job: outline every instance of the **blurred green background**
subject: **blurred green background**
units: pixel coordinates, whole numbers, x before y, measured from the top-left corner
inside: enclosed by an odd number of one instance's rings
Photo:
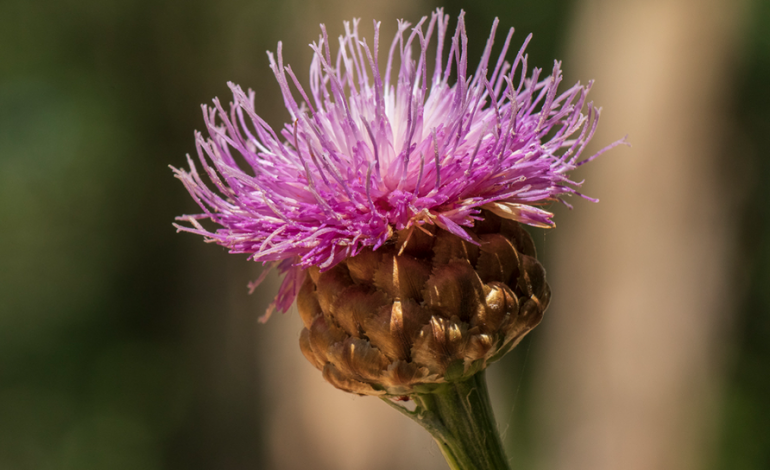
[[[322,2],[311,9],[302,1],[98,0],[4,0],[0,4],[0,469],[235,469],[288,468],[271,461],[263,415],[272,405],[262,383],[271,367],[269,349],[276,342],[274,324],[255,326],[269,298],[246,295],[245,285],[259,270],[192,235],[177,235],[171,225],[174,216],[195,211],[195,206],[167,167],[184,165],[184,153],[194,152],[193,130],[203,128],[199,105],[216,96],[228,101],[227,80],[258,90],[260,111],[274,125],[287,118],[264,53],[282,39],[287,45],[287,60],[304,71],[317,30],[306,25],[327,21],[339,28],[338,18],[324,18]],[[731,114],[724,117],[736,134],[725,152],[725,164],[750,168],[756,179],[739,183],[747,193],[738,214],[724,223],[740,222],[738,272],[724,273],[741,285],[732,303],[737,315],[734,331],[722,339],[731,345],[720,415],[717,469],[770,469],[770,184],[770,28],[770,1],[755,0],[741,33],[741,51],[729,96]],[[550,69],[552,59],[564,57],[574,0],[540,0],[465,2],[454,0],[444,3],[450,15],[466,9],[472,57],[478,57],[493,17],[500,16],[502,26],[516,25],[518,42],[530,31],[536,35],[528,50],[534,64]],[[532,335],[500,365],[508,371],[498,385],[516,392],[510,421],[501,416],[520,468],[530,468],[533,418],[527,411],[533,391],[526,355],[537,352],[538,335]],[[413,20],[437,5],[425,1],[398,15]],[[244,343],[233,346],[230,329],[255,324],[236,336]],[[227,323],[223,312],[234,307],[242,323]],[[723,192],[735,191],[727,181]]]

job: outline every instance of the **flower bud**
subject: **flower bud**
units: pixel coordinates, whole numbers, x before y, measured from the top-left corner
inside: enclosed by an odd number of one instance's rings
[[[325,379],[342,390],[363,395],[399,396],[428,391],[442,383],[464,380],[498,359],[512,348],[541,321],[550,299],[550,289],[545,280],[545,271],[537,260],[531,237],[515,222],[484,211],[484,218],[469,231],[478,244],[468,242],[448,232],[427,224],[398,232],[387,244],[374,251],[368,249],[324,272],[314,268],[309,269],[298,296],[297,305],[305,327],[300,335],[300,346],[307,359],[322,372]]]

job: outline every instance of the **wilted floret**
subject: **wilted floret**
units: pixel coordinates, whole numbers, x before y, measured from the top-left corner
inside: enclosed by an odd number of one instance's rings
[[[467,39],[462,13],[451,39],[447,36],[449,17],[440,9],[412,26],[402,20],[390,46],[384,75],[378,66],[380,24],[376,22],[372,47],[358,35],[358,21],[348,24],[333,56],[324,25],[318,43],[314,43],[308,94],[282,56],[279,42],[276,56],[267,53],[291,119],[278,134],[254,111],[258,93],[230,84],[235,99],[227,112],[215,98],[213,108],[203,107],[209,138],[195,134],[199,160],[214,188],[204,183],[191,158],[189,171],[174,169],[204,213],[177,218],[190,224],[177,229],[202,235],[236,253],[249,253],[254,261],[266,262],[286,274],[275,305],[283,312],[290,307],[306,277],[303,270],[312,267],[325,271],[365,250],[376,250],[401,231],[434,225],[471,243],[477,243],[464,227],[473,227],[482,209],[511,220],[539,227],[553,227],[552,216],[542,205],[575,193],[579,183],[570,180],[567,173],[601,153],[579,160],[596,129],[600,111],[585,101],[590,87],[577,84],[561,93],[557,91],[562,78],[559,62],[555,62],[552,74],[543,78],[540,69],[527,70],[526,39],[511,63],[505,60],[514,30],[509,31],[497,60],[490,63],[497,19],[475,72],[468,74]],[[198,222],[207,218],[220,226],[212,232]],[[427,49],[435,37],[436,57],[429,61]]]

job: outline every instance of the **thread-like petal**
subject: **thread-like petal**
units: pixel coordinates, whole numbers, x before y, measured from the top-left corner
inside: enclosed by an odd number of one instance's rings
[[[491,57],[496,20],[477,69],[469,74],[464,13],[459,16],[453,36],[448,33],[449,16],[439,9],[413,26],[402,20],[389,49],[384,75],[378,67],[379,23],[375,23],[373,49],[359,36],[357,19],[338,39],[340,51],[333,54],[325,28],[314,45],[307,91],[283,60],[281,43],[268,59],[292,121],[275,131],[256,113],[256,92],[230,84],[234,99],[227,110],[215,99],[213,107],[202,107],[209,138],[195,135],[201,173],[189,158],[189,169],[173,169],[202,210],[202,214],[180,216],[178,230],[199,234],[235,253],[249,253],[252,260],[270,264],[286,275],[273,308],[287,311],[302,286],[302,270],[312,267],[325,271],[366,250],[375,250],[391,240],[411,251],[438,227],[462,239],[466,245],[445,248],[448,263],[457,248],[479,250],[469,232],[483,207],[504,218],[539,227],[553,227],[552,216],[542,205],[577,193],[578,183],[568,177],[570,171],[595,157],[580,158],[596,129],[600,112],[586,99],[589,87],[578,84],[560,93],[561,63],[555,62],[551,75],[541,79],[542,70],[527,71],[526,40],[511,64],[505,60],[513,32],[509,30],[499,57]],[[350,271],[354,281],[372,276],[362,266]],[[395,234],[420,231],[413,246]],[[435,61],[427,58],[433,40],[437,46]],[[204,228],[203,219],[208,219],[219,227]]]

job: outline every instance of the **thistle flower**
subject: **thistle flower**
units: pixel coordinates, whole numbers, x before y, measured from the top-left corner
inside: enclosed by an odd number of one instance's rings
[[[552,214],[542,207],[576,193],[580,183],[571,180],[567,173],[613,147],[581,160],[582,153],[597,128],[599,110],[585,100],[591,85],[575,85],[559,94],[562,77],[559,61],[545,78],[537,67],[529,74],[525,49],[532,36],[527,37],[511,63],[506,60],[513,33],[510,28],[496,62],[491,61],[497,19],[475,72],[468,72],[467,39],[462,12],[453,35],[448,37],[449,17],[440,9],[413,26],[402,20],[389,47],[384,75],[379,66],[379,23],[375,23],[373,45],[359,37],[357,20],[347,24],[333,55],[325,26],[313,49],[308,93],[289,65],[284,64],[279,41],[276,55],[267,54],[292,120],[276,133],[255,111],[256,92],[229,83],[234,99],[227,111],[216,98],[213,107],[202,106],[208,137],[195,133],[199,162],[214,187],[206,185],[189,155],[189,170],[173,169],[204,212],[177,218],[190,225],[175,225],[178,230],[197,233],[235,253],[249,253],[251,260],[262,262],[286,274],[277,298],[262,320],[267,318],[274,307],[286,312],[300,291],[309,268],[323,272],[366,251],[377,251],[399,232],[413,233],[443,230],[474,246],[480,243],[470,231],[485,210],[502,218],[538,227],[553,227]],[[436,38],[436,57],[429,61],[428,46]],[[205,229],[200,220],[207,219],[219,226],[216,230]]]
[[[215,98],[213,108],[202,106],[209,138],[196,133],[197,156],[213,187],[205,183],[188,155],[190,170],[174,170],[204,213],[179,217],[178,230],[194,233],[286,274],[275,301],[262,320],[275,308],[286,312],[295,299],[304,325],[300,338],[301,351],[332,385],[349,392],[377,396],[430,431],[453,470],[508,469],[508,463],[494,421],[484,378],[484,368],[507,352],[541,321],[550,299],[550,290],[531,239],[520,223],[546,228],[554,225],[545,205],[579,193],[568,172],[624,141],[620,140],[586,159],[581,156],[596,130],[600,111],[586,100],[592,83],[558,92],[562,77],[558,60],[547,78],[536,68],[528,73],[525,41],[510,63],[506,59],[513,33],[510,29],[496,60],[491,62],[497,19],[476,70],[469,75],[464,15],[460,14],[454,34],[448,37],[449,17],[439,9],[413,26],[402,20],[389,47],[384,75],[379,68],[379,23],[375,23],[373,46],[358,36],[358,20],[348,23],[333,56],[325,27],[314,48],[308,93],[278,51],[268,57],[292,120],[276,133],[255,111],[256,92],[229,84],[235,98],[227,112]],[[415,401],[414,411],[400,406],[392,399],[403,396]],[[429,62],[428,46],[436,38],[436,56]],[[200,223],[204,218],[220,226],[212,232]],[[249,287],[255,288],[269,269]]]

